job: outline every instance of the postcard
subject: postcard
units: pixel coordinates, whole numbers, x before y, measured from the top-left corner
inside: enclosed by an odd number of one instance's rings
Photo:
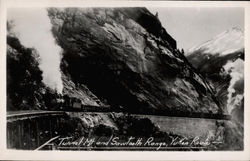
[[[249,28],[250,2],[242,2],[179,1],[61,1],[24,1],[1,1],[1,118],[1,159],[18,160],[154,160],[250,160],[249,141],[249,70]]]

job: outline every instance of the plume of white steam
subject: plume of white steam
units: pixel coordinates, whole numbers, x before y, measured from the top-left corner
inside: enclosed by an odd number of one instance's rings
[[[39,55],[40,55],[41,61],[39,65],[40,68],[43,72],[43,81],[46,85],[52,89],[56,90],[57,92],[62,93],[63,85],[61,77],[60,67],[61,57],[61,49],[56,43],[51,31],[52,26],[47,12],[46,8],[12,8],[8,10],[7,14],[8,16],[8,20],[15,22],[12,31],[16,33],[19,39],[24,46],[27,47],[33,48],[37,50]]]
[[[228,89],[228,93],[227,98],[228,96],[227,105],[227,110],[230,115],[232,111],[232,110],[240,104],[244,96],[243,97],[243,93],[236,92],[235,86],[238,81],[239,83],[243,79],[244,81],[244,62],[243,60],[238,58],[236,61],[230,61],[224,66],[223,67],[228,74],[230,74],[231,78],[230,84]],[[243,82],[242,85],[243,87]]]

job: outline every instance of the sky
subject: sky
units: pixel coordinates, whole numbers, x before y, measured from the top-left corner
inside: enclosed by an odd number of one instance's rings
[[[220,7],[214,8],[181,8],[175,7],[167,8],[147,8],[154,14],[158,11],[158,16],[163,26],[167,31],[177,42],[177,46],[180,50],[182,48],[186,51],[192,47],[199,45],[209,40],[215,36],[225,31],[234,27],[238,27],[244,30],[244,8],[218,8]]]

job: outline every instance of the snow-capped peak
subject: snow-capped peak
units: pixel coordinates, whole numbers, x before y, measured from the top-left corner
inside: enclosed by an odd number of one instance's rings
[[[244,34],[242,30],[238,27],[234,27],[230,29],[221,33],[210,40],[198,46],[190,48],[188,51],[188,56],[196,51],[202,51],[203,53],[210,54],[220,54],[220,56],[229,54],[243,49],[244,47]]]

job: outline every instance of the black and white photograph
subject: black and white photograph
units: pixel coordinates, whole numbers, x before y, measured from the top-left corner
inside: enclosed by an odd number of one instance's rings
[[[7,7],[6,12],[6,51],[5,55],[6,63],[6,125],[6,150],[23,151],[113,151],[188,152],[244,152],[245,148],[244,134],[245,88],[244,84],[245,48],[245,7],[199,7],[139,6],[126,7],[122,6],[106,7],[97,6],[84,7],[80,6],[46,7]]]

